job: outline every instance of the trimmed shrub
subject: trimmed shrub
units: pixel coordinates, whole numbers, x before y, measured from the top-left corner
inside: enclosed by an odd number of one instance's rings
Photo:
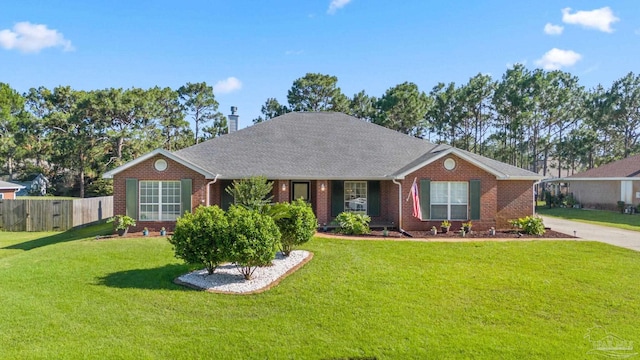
[[[229,225],[224,211],[217,206],[213,206],[205,207],[201,206],[196,209],[194,213],[186,213],[177,219],[176,226],[172,237],[167,239],[174,247],[175,256],[189,264],[205,266],[209,274],[212,274],[220,263],[227,261],[228,243],[229,235],[228,233]]]
[[[252,274],[258,266],[264,266],[269,264],[274,260],[276,252],[280,244],[280,240],[281,234],[273,218],[256,210],[250,210],[240,206],[233,205],[227,212],[227,217],[229,224],[229,261],[234,262],[245,279],[251,279]]]
[[[366,234],[370,233],[369,224],[371,219],[368,215],[362,214],[358,214],[351,212],[342,212],[336,217],[335,221],[338,225],[336,232],[347,235],[355,235]]]
[[[302,199],[298,199],[292,203],[283,203],[275,205],[274,208],[281,208],[285,215],[275,220],[278,227],[281,233],[281,239],[282,253],[288,257],[294,246],[302,244],[309,241],[314,234],[318,226],[316,218],[312,210],[311,206]]]
[[[509,220],[509,223],[514,227],[522,231],[523,233],[531,235],[542,235],[545,233],[545,229],[542,218],[538,217],[530,216],[526,216],[526,217],[513,220]]]

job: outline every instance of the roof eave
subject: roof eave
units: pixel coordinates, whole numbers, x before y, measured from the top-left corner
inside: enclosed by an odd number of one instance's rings
[[[585,177],[577,177],[575,178],[568,177],[564,178],[557,178],[549,179],[545,182],[561,181],[563,182],[576,181],[640,181],[640,177]]]
[[[153,157],[157,155],[161,155],[182,165],[194,171],[199,173],[207,178],[215,178],[217,174],[214,174],[168,151],[163,149],[156,149],[151,152],[137,158],[118,167],[109,171],[105,172],[102,177],[106,179],[111,179],[117,174],[121,172]]]
[[[488,166],[472,158],[452,147],[439,153],[419,164],[401,173],[396,174],[395,178],[402,179],[408,175],[419,169],[440,159],[450,154],[453,154],[487,172],[495,176],[499,179],[510,179],[512,180],[516,177],[511,177]]]

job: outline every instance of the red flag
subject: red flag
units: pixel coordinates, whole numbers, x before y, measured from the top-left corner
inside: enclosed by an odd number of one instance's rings
[[[414,179],[414,181],[411,188],[411,195],[413,202],[413,216],[419,219],[422,219],[422,215],[421,211],[419,195],[418,190],[417,179]]]

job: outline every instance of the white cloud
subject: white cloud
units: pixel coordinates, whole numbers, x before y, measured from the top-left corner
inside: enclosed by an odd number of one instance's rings
[[[65,51],[72,51],[74,49],[70,41],[64,38],[63,34],[53,29],[49,29],[45,24],[32,24],[29,22],[20,22],[15,24],[12,30],[8,29],[0,30],[0,46],[8,50],[16,49],[25,53],[36,53],[45,48],[52,47],[60,47]]]
[[[328,14],[334,14],[337,10],[342,8],[351,2],[351,0],[332,0],[327,11]]]
[[[580,25],[587,28],[591,28],[610,33],[614,31],[610,26],[615,22],[621,20],[615,16],[609,7],[603,7],[603,8],[587,11],[577,11],[571,15],[571,8],[565,8],[561,10],[563,15],[562,19],[563,23]]]
[[[229,77],[229,78],[217,82],[213,87],[214,93],[218,94],[222,94],[229,93],[242,89],[242,84],[240,80],[234,77]]]
[[[582,58],[582,55],[571,50],[565,50],[554,48],[543,55],[541,59],[536,60],[536,65],[541,66],[546,70],[557,70],[564,67],[572,66]]]
[[[560,25],[556,25],[549,23],[547,23],[544,27],[544,32],[549,35],[559,35],[563,33],[564,27]]]

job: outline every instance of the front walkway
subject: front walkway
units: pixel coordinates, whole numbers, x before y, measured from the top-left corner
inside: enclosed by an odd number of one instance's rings
[[[542,216],[545,226],[553,230],[570,235],[574,235],[574,230],[576,236],[585,240],[593,240],[637,251],[640,251],[640,232],[633,231],[585,223],[567,220],[553,217]]]

